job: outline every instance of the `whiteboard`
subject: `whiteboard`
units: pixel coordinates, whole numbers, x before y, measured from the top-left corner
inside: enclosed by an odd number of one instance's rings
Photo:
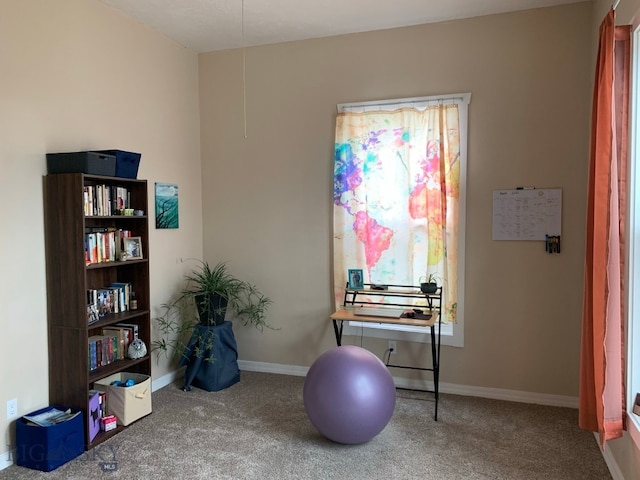
[[[493,240],[545,240],[545,236],[561,236],[562,191],[559,187],[555,189],[527,189],[497,190],[493,192],[493,227],[492,236]]]

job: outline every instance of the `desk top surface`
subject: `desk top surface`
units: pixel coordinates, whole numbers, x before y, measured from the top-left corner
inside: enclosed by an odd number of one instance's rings
[[[348,321],[355,321],[371,323],[377,323],[394,324],[411,326],[430,327],[434,325],[437,319],[437,313],[435,313],[428,319],[406,318],[394,318],[375,316],[355,315],[355,309],[349,309],[341,308],[330,316],[331,320]],[[411,311],[411,309],[407,309],[407,311]]]

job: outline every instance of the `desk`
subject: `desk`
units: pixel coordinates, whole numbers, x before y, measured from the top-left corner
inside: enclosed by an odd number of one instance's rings
[[[381,291],[345,290],[345,305],[330,316],[332,321],[337,345],[341,347],[344,322],[354,321],[366,323],[389,324],[403,325],[428,328],[430,332],[431,342],[431,367],[420,367],[391,364],[389,355],[386,362],[387,367],[409,369],[433,372],[434,390],[418,390],[434,393],[435,401],[435,409],[434,420],[437,421],[439,393],[439,372],[441,319],[440,315],[441,297],[441,289],[435,294],[425,294],[419,293],[419,287],[411,287],[409,291]],[[407,307],[410,303],[400,302],[398,297],[402,297],[410,301],[417,298],[426,298],[428,308],[420,306],[425,312],[431,314],[430,319],[410,318],[392,318],[375,316],[355,315],[355,305],[373,305],[378,306],[391,305]],[[364,300],[358,300],[359,295],[383,295],[392,297],[392,303],[375,303]],[[410,307],[405,311],[412,311]]]

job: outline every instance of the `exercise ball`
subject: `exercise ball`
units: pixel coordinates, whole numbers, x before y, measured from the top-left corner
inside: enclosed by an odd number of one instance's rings
[[[390,420],[395,408],[396,392],[393,378],[384,363],[372,353],[365,349],[355,346],[341,346],[323,353],[311,366],[304,381],[303,392],[304,405],[308,418],[316,429],[330,440],[344,444],[357,444],[367,442],[382,431]]]

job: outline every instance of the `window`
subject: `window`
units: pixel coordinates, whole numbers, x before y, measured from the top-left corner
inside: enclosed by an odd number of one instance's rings
[[[334,178],[334,280],[336,305],[341,305],[348,269],[363,269],[365,283],[416,285],[425,275],[436,274],[443,286],[443,344],[463,346],[464,260],[467,112],[470,95],[462,94],[338,105],[339,113],[336,123],[336,140]],[[386,325],[380,328],[353,326],[344,332],[414,341],[427,341],[427,336],[408,327]]]

